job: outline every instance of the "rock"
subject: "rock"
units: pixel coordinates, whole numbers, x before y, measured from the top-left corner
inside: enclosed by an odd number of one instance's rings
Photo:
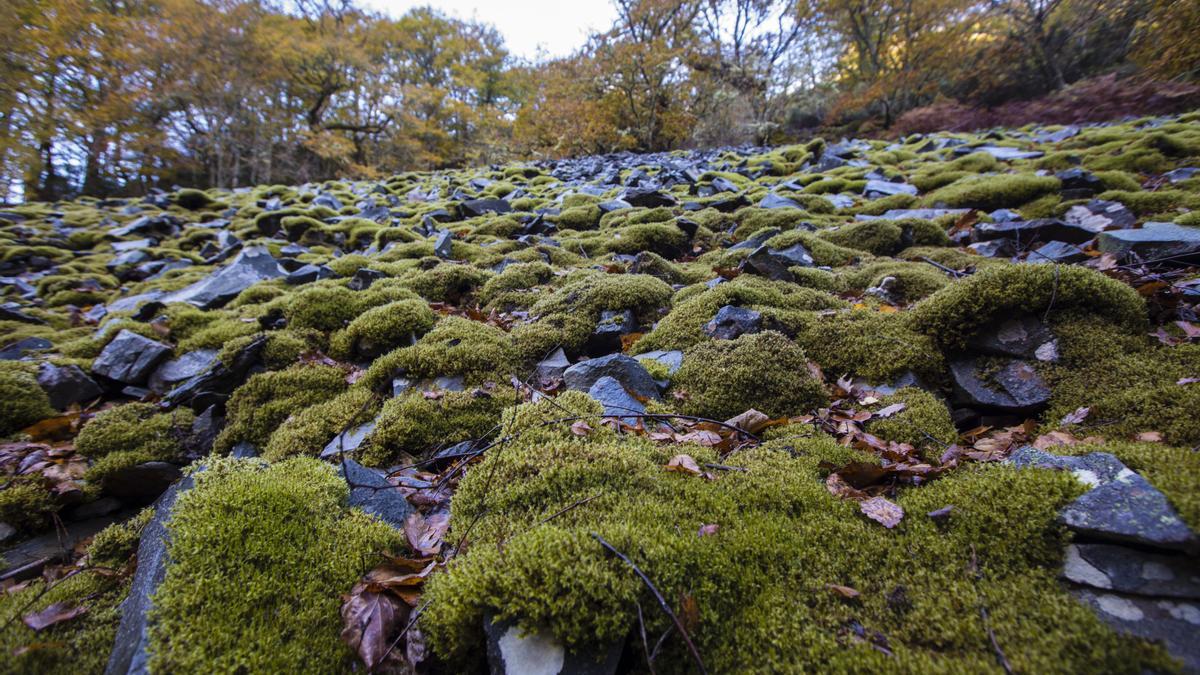
[[[1012,240],[1008,239],[995,239],[995,240],[973,243],[966,247],[982,257],[996,258],[1010,258],[1018,253]]]
[[[1051,241],[1030,252],[1026,258],[1026,262],[1035,263],[1053,263],[1068,264],[1082,261],[1088,258],[1086,253],[1076,245],[1059,241]]]
[[[791,199],[770,192],[762,199],[758,205],[759,208],[767,209],[790,208],[802,209],[802,207],[799,203]]]
[[[947,209],[921,208],[919,209],[890,209],[880,216],[862,215],[855,216],[859,220],[881,219],[888,220],[894,220],[912,218],[931,220],[942,216],[951,215],[958,216],[970,211],[970,209]]]
[[[1083,483],[1092,488],[1066,507],[1059,519],[1080,537],[1095,541],[1113,543],[1129,543],[1160,549],[1185,551],[1193,555],[1200,550],[1200,539],[1189,529],[1163,494],[1109,453],[1092,453],[1079,457],[1059,456],[1027,446],[1013,453],[1007,461],[1018,466],[1071,471]]]
[[[168,487],[182,476],[182,471],[177,465],[160,461],[151,461],[120,469],[106,474],[102,482],[102,488],[106,493],[127,503],[144,504],[151,502],[165,491]]]
[[[972,230],[972,240],[978,242],[1004,238],[1014,240],[1022,246],[1037,242],[1043,242],[1055,240],[1078,244],[1091,240],[1100,231],[1090,229],[1079,223],[1071,223],[1055,219],[1037,219],[1026,221],[1015,221],[977,224]]]
[[[212,405],[195,417],[192,426],[190,443],[191,447],[197,454],[204,455],[211,453],[216,438],[225,425],[225,418],[218,409],[218,405]]]
[[[64,410],[72,404],[93,400],[104,394],[102,388],[80,368],[74,365],[58,366],[48,363],[41,364],[36,380],[49,397],[51,406],[59,410]]]
[[[338,434],[324,447],[319,456],[323,459],[328,459],[334,457],[339,457],[347,453],[354,453],[375,429],[376,421],[370,421]]]
[[[622,336],[637,332],[638,326],[636,319],[632,311],[628,310],[619,311],[611,310],[603,310],[596,327],[588,337],[583,347],[583,352],[591,356],[600,356],[622,351]]]
[[[1200,600],[1200,566],[1194,558],[1177,554],[1154,553],[1125,546],[1102,544],[1075,543],[1068,545],[1062,576],[1072,582],[1102,590],[1110,590],[1136,595]]]
[[[601,651],[582,653],[569,651],[552,635],[543,631],[526,632],[513,621],[496,622],[494,614],[487,612],[484,621],[484,630],[487,637],[487,655],[490,675],[614,675],[619,665],[623,648],[623,641],[618,641]]]
[[[11,343],[0,349],[0,360],[20,360],[26,358],[31,352],[49,349],[54,346],[50,341],[43,338],[35,337],[30,337]]]
[[[189,405],[194,411],[199,412],[217,404],[223,411],[224,404],[235,388],[241,385],[260,364],[260,357],[267,338],[260,335],[232,356],[228,365],[219,359],[214,359],[207,369],[179,384],[164,397],[164,401],[170,405]]]
[[[1122,595],[1117,593],[1080,589],[1074,595],[1093,608],[1102,620],[1117,631],[1163,644],[1171,655],[1183,662],[1187,672],[1200,672],[1200,640],[1195,639],[1200,627],[1200,603],[1180,600],[1154,599]]]
[[[202,349],[189,352],[178,358],[165,360],[150,376],[146,386],[152,391],[161,394],[165,393],[181,383],[209,369],[217,358],[218,350],[214,349]]]
[[[1183,181],[1191,179],[1200,173],[1200,168],[1190,167],[1181,167],[1164,173],[1163,177],[1169,180],[1173,185]]]
[[[1060,180],[1064,199],[1074,199],[1087,198],[1104,189],[1103,181],[1084,169],[1077,167],[1058,172],[1054,176]]]
[[[624,191],[620,199],[634,207],[642,207],[653,208],[663,206],[674,206],[676,203],[676,199],[670,195],[655,189],[635,189],[631,188]]]
[[[1048,326],[1035,316],[1026,313],[1012,318],[1006,319],[983,328],[969,341],[967,346],[969,351],[985,354],[1018,358],[1034,358],[1039,348],[1056,338]]]
[[[989,364],[976,357],[966,357],[951,361],[950,366],[956,397],[960,403],[981,409],[1014,414],[1031,414],[1044,409],[1049,402],[1051,392],[1036,370],[1027,362],[1022,360],[993,358],[999,363]]]
[[[666,365],[668,369],[668,374],[672,374],[677,371],[682,364],[683,358],[683,352],[679,350],[672,350],[668,351],[658,350],[638,354],[635,358],[640,361],[652,361]]]
[[[565,371],[571,364],[563,349],[559,346],[554,352],[544,359],[538,362],[536,366],[536,372],[540,380],[544,382],[550,382],[562,378]]]
[[[797,244],[782,250],[771,249],[764,245],[759,247],[746,258],[743,263],[743,268],[751,272],[773,280],[793,281],[793,276],[788,268],[792,266],[807,267],[815,266],[812,256],[802,244]]]
[[[126,384],[139,385],[145,382],[158,364],[169,356],[172,350],[169,346],[124,329],[109,342],[92,364],[92,373]]]
[[[237,459],[249,459],[258,457],[260,453],[257,447],[247,441],[240,441],[230,450],[230,457]]]
[[[1040,158],[1045,154],[1040,151],[1023,151],[1017,148],[1001,146],[984,145],[975,147],[961,146],[955,149],[954,154],[961,156],[978,152],[985,152],[1000,160],[1005,161]]]
[[[900,194],[917,195],[918,193],[916,186],[900,182],[893,182],[881,180],[868,180],[864,190],[863,195],[869,199],[873,199]]]
[[[602,377],[612,377],[624,387],[640,397],[658,399],[659,394],[658,386],[650,375],[638,361],[622,354],[612,354],[607,356],[582,361],[568,368],[564,373],[564,382],[567,388],[586,392]]]
[[[636,415],[643,415],[646,411],[645,406],[628,392],[616,379],[608,376],[602,376],[587,390],[587,394],[604,406],[604,416],[621,417],[622,421],[635,425],[639,419]],[[634,415],[634,417],[623,417],[626,415]]]
[[[0,522],[0,545],[13,537],[17,532],[14,527],[6,523]]]
[[[114,497],[106,496],[70,509],[64,512],[64,517],[70,521],[80,521],[103,517],[120,511],[123,507],[122,503]]]
[[[512,212],[512,207],[508,201],[501,199],[474,199],[462,202],[459,206],[459,210],[464,218],[477,217],[490,212],[499,214]]]
[[[166,490],[154,504],[154,516],[143,530],[137,552],[137,566],[126,598],[120,605],[121,617],[114,642],[105,671],[105,675],[128,675],[136,673],[142,675],[148,672],[148,641],[149,614],[152,607],[152,596],[165,578],[168,561],[167,550],[169,535],[166,525],[179,495],[192,487],[192,478],[188,476]]]
[[[434,254],[438,257],[444,259],[450,259],[452,254],[453,233],[448,230],[441,230],[438,233],[434,246]]]
[[[213,274],[178,291],[166,294],[163,298],[163,302],[170,303],[185,302],[202,309],[212,309],[222,306],[230,301],[247,288],[258,282],[285,276],[286,272],[264,246],[253,246],[244,249],[228,264]]]
[[[715,339],[732,340],[741,335],[760,332],[762,327],[762,314],[749,308],[726,305],[719,309],[713,319],[702,328],[706,334]]]
[[[1106,232],[1100,235],[1096,246],[1100,251],[1113,254],[1119,260],[1154,261],[1171,258],[1179,262],[1200,262],[1200,228],[1182,226],[1170,223],[1148,222],[1140,229],[1134,229]]]
[[[14,302],[7,302],[0,305],[0,321],[10,321],[40,325],[47,324],[43,320],[24,313],[22,306]]]
[[[1093,200],[1084,205],[1077,205],[1070,208],[1064,216],[1064,221],[1068,224],[1097,234],[1106,230],[1115,230],[1126,229],[1134,226],[1136,222],[1136,216],[1123,205],[1117,202],[1100,200]]]
[[[19,581],[40,576],[46,564],[63,561],[65,552],[70,551],[84,539],[91,537],[101,530],[134,514],[127,509],[86,520],[64,522],[63,528],[57,528],[23,541],[0,552],[0,581],[12,580]]]
[[[765,228],[756,232],[747,240],[731,245],[728,250],[748,249],[753,251],[764,245],[765,242],[781,233],[780,228]]]
[[[298,268],[287,274],[285,278],[285,282],[290,285],[301,285],[313,282],[322,279],[331,278],[335,276],[334,272],[329,268],[323,265],[306,264]]]
[[[359,507],[366,513],[377,516],[380,520],[398,529],[402,529],[408,516],[415,511],[399,489],[388,482],[383,471],[365,467],[350,458],[343,458],[340,470],[352,488],[347,503],[347,507]]]
[[[367,268],[361,268],[356,271],[346,286],[354,291],[360,291],[368,289],[375,281],[386,277],[385,273]]]
[[[1042,132],[1036,135],[1035,139],[1040,142],[1059,143],[1075,136],[1079,134],[1081,130],[1078,126],[1069,125],[1061,129],[1051,132]]]

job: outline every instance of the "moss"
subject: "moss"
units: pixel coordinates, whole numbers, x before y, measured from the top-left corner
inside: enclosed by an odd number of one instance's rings
[[[169,524],[168,554],[173,562],[155,596],[148,646],[151,672],[204,672],[239,670],[251,672],[350,672],[350,650],[340,641],[339,592],[345,592],[377,560],[376,555],[396,549],[402,536],[390,527],[343,506],[349,490],[330,465],[306,458],[295,458],[268,466],[252,460],[220,462],[194,474],[196,486],[180,496]]]
[[[270,461],[277,461],[293,456],[317,456],[329,442],[345,429],[370,421],[379,407],[379,398],[372,392],[360,387],[350,389],[330,400],[307,407],[291,415],[272,432],[263,452],[263,457]]]
[[[346,328],[336,334],[331,341],[331,351],[336,356],[346,358],[356,356],[369,359],[401,346],[408,345],[431,329],[437,317],[424,300],[402,300],[367,310],[354,319]]]
[[[92,570],[87,570],[50,583],[38,578],[24,588],[0,594],[0,652],[5,655],[0,661],[0,673],[8,674],[39,673],[53,674],[102,673],[105,668],[121,617],[120,604],[128,589],[129,577],[124,575],[104,575]],[[37,632],[27,627],[19,618],[24,614],[41,611],[56,603],[63,603],[69,606],[85,605],[88,610],[80,616]]]
[[[777,249],[785,249],[797,244],[803,245],[812,256],[815,264],[821,266],[837,267],[855,262],[864,257],[860,250],[839,245],[820,237],[816,234],[801,230],[789,231],[771,238],[766,243],[769,247]]]
[[[253,376],[233,393],[227,405],[227,424],[215,441],[214,448],[217,452],[226,452],[239,442],[246,441],[260,448],[265,446],[270,436],[293,412],[330,399],[346,389],[346,373],[338,368],[320,365],[297,364],[284,370],[257,374]]]
[[[860,292],[872,287],[876,287],[888,276],[895,280],[889,292],[904,302],[914,302],[926,297],[947,286],[950,282],[946,275],[932,266],[925,263],[893,262],[879,262],[865,265],[858,269],[840,272],[838,278],[844,288]]]
[[[606,233],[606,242],[603,250],[614,253],[635,254],[642,251],[651,251],[670,258],[676,257],[687,247],[688,237],[684,230],[672,223],[638,223],[618,228]]]
[[[129,403],[104,410],[85,424],[75,440],[75,449],[93,460],[98,460],[113,453],[138,452],[158,460],[167,461],[178,459],[183,449],[183,441],[190,432],[194,417],[190,411],[182,408],[169,412],[164,412],[156,406],[148,403]]]
[[[990,211],[995,209],[1007,207],[1016,207],[1031,201],[1047,193],[1058,191],[1061,182],[1056,178],[1039,176],[1028,174],[1004,174],[1000,175],[963,178],[926,196],[925,203],[931,206],[967,207]]]
[[[36,378],[36,365],[8,361],[0,363],[0,437],[5,436],[58,413],[50,406],[49,398],[38,384]]]
[[[539,294],[535,287],[549,282],[553,276],[551,267],[543,262],[511,263],[501,272],[486,281],[479,293],[479,301],[486,305],[494,305],[500,297],[512,298],[514,293],[521,294],[528,294],[531,301]],[[531,302],[521,306],[528,306]]]
[[[1145,303],[1134,289],[1087,268],[1061,265],[1006,265],[982,270],[941,290],[917,304],[910,313],[913,327],[944,346],[961,346],[980,328],[996,318],[1024,312],[1040,316],[1080,309],[1088,310],[1134,332],[1143,330],[1146,323]]]
[[[615,311],[631,310],[640,320],[652,319],[658,310],[668,304],[673,293],[672,288],[660,279],[644,274],[608,274],[597,272],[590,272],[578,276],[530,308],[530,312],[535,315],[562,313],[579,314],[593,321],[598,320],[601,312],[606,310]]]
[[[55,499],[50,487],[36,476],[19,476],[8,479],[0,488],[0,522],[10,525],[19,531],[28,533],[42,529],[49,525],[53,516],[59,510],[59,505]]]
[[[110,525],[95,535],[87,550],[90,563],[118,568],[124,563],[137,551],[143,529],[155,516],[155,508],[147,507],[130,519]]]
[[[180,207],[189,210],[196,210],[212,208],[221,208],[227,205],[214,199],[207,193],[201,190],[191,189],[182,189],[172,195],[172,201]]]
[[[1093,669],[1130,673],[1170,665],[1160,650],[1112,633],[1054,579],[1066,536],[1054,517],[1081,489],[1069,475],[996,466],[968,470],[899,496],[909,515],[897,530],[888,530],[859,516],[853,502],[836,500],[823,486],[818,465],[824,456],[846,456],[830,439],[803,439],[737,454],[736,464],[747,469],[706,481],[661,470],[674,448],[658,448],[639,439],[593,441],[542,438],[525,443],[520,440],[468,472],[453,503],[452,523],[473,523],[471,546],[446,572],[432,580],[426,597],[432,600],[421,622],[433,649],[460,671],[479,663],[483,654],[479,625],[485,610],[552,633],[569,646],[594,646],[639,639],[628,629],[638,621],[636,608],[654,601],[626,565],[608,555],[589,533],[595,532],[637,562],[664,595],[696,605],[691,635],[712,672],[742,671],[749,649],[763,670],[797,672],[921,671],[976,672],[995,668],[994,652],[977,610],[980,597],[991,607],[991,628],[1016,668],[1029,672],[1068,672]],[[836,636],[851,621],[886,635],[894,656],[884,656],[866,645],[850,646]],[[681,643],[669,640],[656,663],[672,672],[684,672],[691,663]],[[954,503],[956,515],[944,533],[920,514]],[[846,603],[824,587],[831,583],[851,586],[863,593],[858,603]],[[660,634],[670,621],[658,613],[643,612],[648,634]],[[591,500],[539,526],[538,521],[586,497]],[[688,449],[699,462],[714,460],[708,449]],[[717,524],[715,535],[696,536],[701,524]],[[903,586],[906,603],[887,602]],[[967,569],[973,558],[980,572],[976,581]]]
[[[957,441],[958,433],[945,403],[929,392],[917,388],[905,387],[890,395],[883,397],[878,404],[880,408],[899,403],[906,405],[903,410],[886,418],[874,419],[866,423],[866,431],[885,440],[908,444],[927,451],[934,457],[939,456],[944,449]]]
[[[501,410],[512,403],[515,395],[512,389],[489,392],[478,391],[449,392],[436,399],[427,398],[420,391],[386,402],[377,421],[376,429],[361,451],[361,462],[371,466],[386,466],[404,457],[421,457],[431,450],[448,446],[458,442],[483,437],[496,428]]]
[[[685,413],[720,419],[730,418],[752,407],[772,417],[800,414],[824,403],[827,399],[822,385],[809,374],[805,352],[779,332],[767,331],[762,333],[741,336],[734,340],[720,340],[699,344],[687,350],[682,364],[671,379],[677,395],[683,397],[680,406]]]
[[[310,287],[292,295],[285,306],[284,311],[289,327],[298,328],[311,328],[322,331],[334,331],[342,328],[362,311],[359,300],[354,291],[342,286]]]
[[[1139,215],[1166,213],[1180,208],[1193,209],[1200,209],[1200,195],[1191,193],[1183,190],[1163,189],[1155,191],[1132,191],[1112,190],[1101,193],[1098,197],[1105,200],[1117,201]]]
[[[909,371],[935,379],[940,377],[944,369],[944,360],[933,339],[915,332],[907,326],[904,315],[900,313],[885,313],[866,310],[854,310],[823,317],[818,321],[811,322],[796,338],[809,356],[830,376],[851,375],[862,376],[875,383],[883,383]]]
[[[598,228],[603,214],[599,206],[592,204],[565,207],[554,220],[561,229],[568,230],[590,230]]]
[[[502,381],[516,369],[516,354],[510,339],[500,328],[461,317],[449,316],[444,318],[414,346],[398,349],[374,360],[362,382],[374,391],[388,388],[393,377],[403,374],[412,379],[420,379],[459,375],[472,384],[489,380]]]

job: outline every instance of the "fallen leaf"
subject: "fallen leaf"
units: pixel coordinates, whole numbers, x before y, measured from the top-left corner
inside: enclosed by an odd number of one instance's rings
[[[690,632],[694,632],[699,626],[700,615],[698,603],[692,595],[688,594],[683,594],[680,601],[679,617],[686,629]]]
[[[32,441],[37,442],[68,440],[75,435],[76,427],[80,414],[76,412],[49,418],[38,422],[22,430],[22,433],[28,435]]]
[[[57,602],[38,612],[31,612],[23,615],[22,620],[28,627],[37,632],[49,627],[75,618],[87,612],[87,607],[80,605],[73,606],[65,602]]]
[[[696,443],[708,447],[719,445],[724,439],[717,433],[713,431],[703,430],[694,430],[678,436],[676,440],[682,443],[687,442]],[[686,455],[680,455],[680,457],[686,457]]]
[[[411,513],[405,521],[404,530],[408,541],[412,549],[423,556],[432,556],[440,552],[443,538],[449,527],[449,512],[440,511],[426,518],[418,512]]]
[[[1072,412],[1064,416],[1060,422],[1061,425],[1078,424],[1082,423],[1087,417],[1090,412],[1090,407],[1080,407]]]
[[[750,409],[726,421],[725,423],[751,433],[756,433],[761,430],[770,422],[770,418],[766,414],[754,409]]]
[[[852,587],[835,584],[826,584],[826,587],[834,593],[846,599],[856,599],[862,594]]]
[[[578,420],[571,425],[570,429],[572,433],[578,436],[585,436],[589,434],[594,430],[584,420]]]
[[[621,335],[621,351],[626,354],[633,346],[645,333],[639,332],[634,332]]]
[[[1140,442],[1150,442],[1159,443],[1163,442],[1164,438],[1161,432],[1152,431],[1138,433],[1135,437],[1135,439]]]
[[[863,514],[890,529],[899,524],[904,515],[903,508],[883,497],[876,496],[859,503],[860,509]]]
[[[444,393],[440,391],[424,391],[423,394],[424,398],[430,400],[438,400],[444,397]]]
[[[694,475],[703,475],[704,473],[694,458],[689,455],[684,454],[680,454],[673,457],[668,463],[665,468],[670,471]]]
[[[851,486],[837,473],[832,473],[826,479],[826,486],[830,493],[837,497],[845,499],[861,500],[867,498],[867,494]]]
[[[886,418],[896,414],[906,409],[906,403],[899,402],[887,406],[875,412],[873,416],[876,418]]]
[[[1179,327],[1184,333],[1188,339],[1200,339],[1200,325],[1185,321],[1175,321],[1175,325]]]
[[[370,591],[360,581],[345,600],[341,609],[343,624],[341,639],[356,652],[368,671],[373,671],[382,663],[400,624],[407,616],[409,608],[389,594]]]

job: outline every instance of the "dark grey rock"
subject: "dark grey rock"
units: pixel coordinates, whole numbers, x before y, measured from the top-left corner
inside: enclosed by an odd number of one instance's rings
[[[475,199],[462,202],[459,206],[460,211],[465,218],[480,216],[490,212],[502,214],[512,212],[511,204],[507,201],[502,199]]]
[[[24,313],[22,306],[14,302],[7,302],[0,305],[0,321],[10,321],[40,325],[47,323],[43,320]]]
[[[970,244],[967,248],[973,251],[980,256],[991,258],[1009,258],[1017,254],[1017,250],[1015,245],[1011,239],[994,239],[994,240],[979,242]]]
[[[731,250],[748,249],[753,251],[764,245],[770,239],[781,233],[780,228],[765,228],[754,233],[751,237],[744,241],[734,244],[728,248]]]
[[[375,516],[395,528],[402,529],[407,518],[415,510],[398,488],[389,483],[383,471],[365,467],[349,458],[343,458],[340,470],[352,488],[346,506],[360,508],[365,512]]]
[[[583,346],[583,352],[591,356],[601,356],[622,350],[622,336],[636,332],[639,328],[632,310],[603,310],[596,327],[588,337]]]
[[[455,376],[441,376],[434,379],[429,384],[430,389],[452,392],[458,392],[465,391],[466,387],[464,377],[456,374]]]
[[[203,349],[189,352],[177,358],[165,360],[150,376],[146,385],[151,391],[161,394],[165,393],[181,383],[204,372],[211,368],[219,352],[215,349]]]
[[[1168,179],[1172,184],[1176,184],[1194,177],[1200,173],[1200,168],[1190,167],[1181,167],[1167,172],[1162,176]]]
[[[586,392],[602,377],[612,377],[624,387],[641,397],[659,399],[659,392],[657,384],[641,364],[636,360],[622,354],[612,354],[607,356],[582,361],[568,368],[564,373],[564,382],[567,388]]]
[[[218,409],[218,405],[211,405],[194,418],[190,443],[196,454],[203,455],[211,453],[216,438],[225,425],[225,418]]]
[[[151,461],[116,470],[105,475],[101,485],[105,493],[128,503],[143,504],[151,502],[164,492],[167,488],[182,476],[182,471],[177,465],[160,461]]]
[[[630,424],[636,424],[639,417],[624,417],[628,415],[643,415],[646,410],[644,405],[634,397],[614,378],[607,376],[602,376],[587,391],[588,395],[603,405],[605,416],[618,417]]]
[[[1008,209],[998,209],[988,214],[989,216],[994,222],[1001,223],[1013,222],[1022,220],[1022,216],[1018,212]]]
[[[453,233],[448,230],[440,230],[434,245],[434,252],[437,257],[445,259],[451,259],[452,253]]]
[[[290,285],[301,285],[313,282],[322,279],[333,278],[335,275],[331,269],[324,265],[319,265],[307,264],[288,273],[285,278],[285,282]]]
[[[663,206],[672,206],[676,204],[676,199],[672,196],[655,189],[635,189],[631,188],[624,191],[620,198],[632,206],[639,207],[653,208]]]
[[[1103,544],[1076,543],[1068,545],[1064,564],[1063,577],[1074,583],[1102,590],[1109,590],[1136,595],[1200,600],[1200,565],[1195,558],[1179,554],[1154,553],[1126,546]]]
[[[931,220],[946,215],[961,215],[970,211],[970,209],[950,209],[920,208],[918,209],[890,209],[880,216],[860,215],[855,217],[860,220],[879,219],[892,220],[914,218]]]
[[[1019,245],[1024,246],[1035,242],[1060,241],[1077,244],[1089,241],[1098,233],[1079,223],[1072,223],[1056,219],[1037,219],[1026,221],[1015,221],[991,223],[981,223],[975,226],[972,232],[972,239],[977,242],[998,239],[1013,239]]]
[[[367,268],[361,268],[357,270],[348,283],[347,287],[354,291],[360,291],[368,289],[376,280],[387,277],[384,273]]]
[[[624,644],[620,640],[605,649],[584,653],[569,651],[552,635],[543,631],[527,632],[512,621],[497,622],[491,612],[485,614],[484,629],[487,639],[487,655],[490,675],[613,675],[617,672]]]
[[[44,363],[40,366],[37,378],[39,384],[49,397],[51,405],[60,411],[75,403],[80,403],[92,400],[102,395],[103,389],[82,370],[76,365],[57,366],[50,363]]]
[[[286,272],[264,246],[253,246],[244,249],[228,264],[213,274],[180,290],[165,295],[162,300],[167,303],[186,302],[202,309],[212,309],[224,305],[255,283],[284,276]]]
[[[166,490],[154,504],[154,516],[143,530],[137,553],[137,566],[126,598],[121,604],[121,618],[112,650],[105,671],[105,675],[143,675],[148,672],[149,613],[152,607],[152,597],[165,577],[168,560],[167,549],[169,534],[166,525],[179,495],[192,487],[193,479],[188,476]]]
[[[662,349],[638,354],[635,358],[640,361],[654,361],[666,365],[668,369],[668,373],[672,374],[677,371],[682,364],[683,358],[683,352],[678,350],[663,351]]]
[[[237,459],[250,459],[258,457],[260,453],[257,447],[247,441],[241,441],[234,446],[230,452],[230,457]]]
[[[758,205],[759,208],[769,209],[790,208],[802,209],[802,207],[799,203],[789,198],[781,196],[771,192],[762,199]]]
[[[1117,631],[1148,640],[1162,643],[1171,655],[1183,662],[1187,672],[1200,672],[1200,640],[1195,639],[1200,628],[1200,603],[1182,600],[1145,598],[1110,592],[1079,589],[1073,594],[1093,608],[1100,619]]]
[[[536,366],[536,372],[539,378],[544,381],[551,381],[562,378],[565,371],[571,365],[570,361],[562,348],[558,347],[547,357],[539,362]]]
[[[228,365],[219,359],[214,359],[206,370],[182,382],[169,392],[163,399],[170,405],[189,405],[196,413],[215,405],[223,407],[226,400],[236,387],[240,386],[260,364],[261,353],[266,341],[266,336],[259,336],[233,355]]]
[[[868,180],[863,193],[868,198],[872,199],[900,194],[917,195],[918,193],[916,186],[905,183],[880,180]]]
[[[1074,195],[1081,195],[1088,196],[1104,190],[1104,183],[1090,172],[1080,168],[1076,167],[1058,172],[1054,175],[1061,181],[1063,193],[1070,192]]]
[[[0,552],[0,558],[3,562],[0,568],[0,581],[11,579],[18,581],[33,578],[40,575],[46,564],[64,561],[66,552],[72,551],[74,546],[108,526],[134,514],[129,509],[115,512],[89,519],[65,522],[62,529],[55,529],[20,542]]]
[[[26,358],[32,352],[49,349],[53,346],[51,342],[43,338],[35,337],[30,337],[9,344],[0,349],[0,360],[20,360]]]
[[[338,434],[324,447],[320,454],[320,458],[327,459],[334,457],[339,457],[346,453],[352,453],[356,451],[375,429],[376,425],[375,421],[370,421]]]
[[[119,511],[124,507],[120,500],[110,496],[105,496],[64,511],[63,516],[70,521],[78,521],[94,519],[110,515]]]
[[[743,269],[772,280],[792,281],[794,277],[788,268],[793,266],[806,267],[815,266],[812,256],[802,244],[796,244],[786,249],[780,250],[769,248],[765,245],[759,247],[746,258],[743,263]]]
[[[706,334],[715,339],[732,340],[743,334],[751,334],[760,332],[762,328],[762,314],[749,308],[726,305],[719,309],[713,319],[702,328]]]
[[[985,152],[1000,160],[1005,161],[1040,158],[1045,154],[1040,151],[1023,151],[1017,148],[1002,146],[983,145],[974,147],[961,146],[955,150],[955,154],[960,155],[965,155],[980,152]]]
[[[1031,364],[1023,360],[993,358],[994,364],[986,364],[976,357],[966,357],[951,361],[950,366],[956,397],[960,403],[980,409],[1015,414],[1032,414],[1045,408],[1049,404],[1050,389]],[[999,365],[998,369],[986,369],[988,365]]]
[[[1134,229],[1106,232],[1100,235],[1096,246],[1100,251],[1113,254],[1120,260],[1133,259],[1143,261],[1159,260],[1165,258],[1172,258],[1180,262],[1189,261],[1200,261],[1200,228],[1176,225],[1171,223],[1148,222],[1140,229]]]
[[[1078,205],[1071,207],[1063,217],[1064,221],[1068,224],[1097,234],[1106,230],[1115,230],[1126,229],[1134,226],[1136,222],[1136,216],[1126,207],[1119,202],[1100,200],[1093,200],[1084,205]]]
[[[170,347],[127,330],[122,330],[106,346],[92,364],[92,372],[119,382],[132,385],[139,385],[145,382],[157,365],[169,356],[172,351]]]
[[[1026,258],[1026,262],[1035,263],[1053,263],[1068,264],[1082,261],[1088,258],[1087,254],[1079,247],[1073,244],[1059,241],[1051,241],[1030,252]]]
[[[968,350],[978,353],[1019,358],[1035,358],[1038,351],[1045,344],[1055,339],[1051,329],[1037,317],[1027,314],[1023,314],[983,327],[968,343]]]

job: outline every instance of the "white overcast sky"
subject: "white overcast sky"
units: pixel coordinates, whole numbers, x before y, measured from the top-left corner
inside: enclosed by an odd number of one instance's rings
[[[397,16],[414,7],[429,5],[448,14],[464,19],[475,19],[494,25],[504,37],[511,54],[533,60],[538,57],[539,46],[550,57],[565,56],[583,44],[589,32],[608,29],[617,14],[609,0],[419,0],[359,0],[359,5]]]

